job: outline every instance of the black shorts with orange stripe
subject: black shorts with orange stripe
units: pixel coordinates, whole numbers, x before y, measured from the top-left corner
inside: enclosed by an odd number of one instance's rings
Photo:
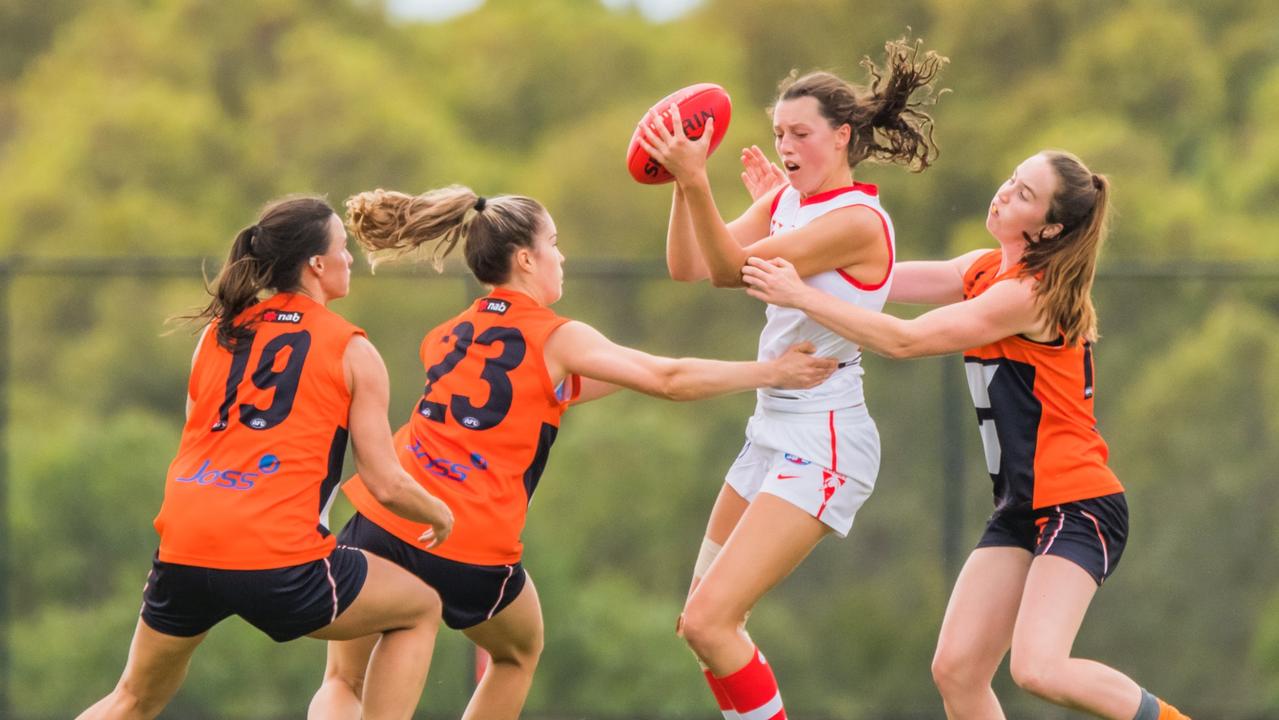
[[[441,557],[403,541],[360,513],[352,516],[339,535],[338,541],[341,545],[357,547],[394,562],[415,575],[439,593],[443,604],[443,619],[449,628],[461,630],[477,625],[495,616],[516,599],[524,587],[527,576],[521,563],[498,565],[479,565],[460,562]]]
[[[992,514],[977,547],[1020,547],[1035,554],[1059,556],[1081,566],[1099,586],[1114,572],[1124,551],[1128,534],[1129,514],[1124,492],[1034,509],[1025,507],[998,509]]]

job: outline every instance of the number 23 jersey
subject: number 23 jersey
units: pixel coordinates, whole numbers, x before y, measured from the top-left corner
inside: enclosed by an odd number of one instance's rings
[[[280,293],[245,310],[237,321],[256,316],[251,338],[240,343],[233,354],[216,343],[216,324],[207,327],[192,367],[188,393],[193,402],[176,456],[167,474],[164,502],[154,524],[160,535],[160,561],[211,568],[244,570],[286,567],[328,557],[336,543],[327,527],[327,515],[341,477],[351,397],[345,378],[343,358],[351,338],[364,332],[314,300],[300,294]]]
[[[520,292],[497,289],[454,318],[433,329],[422,342],[420,356],[426,370],[426,385],[409,422],[394,435],[400,464],[430,492],[449,504],[456,520],[449,540],[429,552],[455,561],[484,565],[503,565],[521,560],[521,537],[528,505],[547,461],[563,413],[579,389],[575,375],[559,388],[554,387],[542,353],[548,336],[568,320]],[[428,527],[399,517],[377,502],[357,474],[343,489],[358,511],[405,542],[421,547],[417,539]]]
[[[1060,335],[1055,342],[1038,342],[1019,335],[1006,338],[963,353],[969,386],[977,412],[988,469],[993,481],[997,509],[1040,508],[1122,492],[1122,485],[1107,465],[1108,449],[1096,427],[1094,411],[1094,372],[1091,343],[1084,341],[1068,347]],[[997,282],[1017,276],[1020,264],[1000,274],[1002,252],[997,249],[979,257],[964,275],[964,299],[979,296]]]

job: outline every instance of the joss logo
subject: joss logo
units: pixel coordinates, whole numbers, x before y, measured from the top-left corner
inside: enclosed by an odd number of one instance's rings
[[[241,491],[251,490],[263,475],[273,474],[281,468],[281,462],[278,457],[272,454],[266,454],[259,459],[256,471],[248,471],[232,469],[221,469],[213,468],[210,460],[205,459],[198,469],[188,476],[177,476],[174,482]]]
[[[490,298],[482,300],[481,312],[493,313],[503,315],[509,310],[509,302],[502,300]]]
[[[303,313],[295,311],[288,312],[273,310],[268,310],[262,314],[262,321],[274,323],[284,323],[297,324],[301,322],[303,317]]]
[[[470,458],[471,464],[456,461],[432,456],[418,439],[414,439],[408,447],[418,461],[421,468],[431,474],[457,482],[464,482],[472,471],[476,469],[485,470],[488,466],[486,459],[478,453],[471,453]]]

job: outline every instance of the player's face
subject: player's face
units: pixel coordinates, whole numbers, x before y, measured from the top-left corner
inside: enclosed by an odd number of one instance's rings
[[[553,220],[549,214],[544,214],[538,233],[534,236],[534,256],[537,262],[536,283],[546,305],[554,303],[562,296],[563,284],[563,270],[562,265],[565,259],[558,248],[557,229]]]
[[[774,109],[775,150],[790,182],[802,195],[807,196],[833,188],[826,186],[842,179],[847,166],[846,150],[850,132],[847,124],[832,129],[830,122],[821,114],[819,102],[814,98],[807,96],[779,101]]]
[[[1047,158],[1042,155],[1035,155],[1022,162],[998,190],[991,202],[986,221],[986,226],[990,233],[1003,243],[1025,242],[1023,233],[1035,238],[1045,226],[1046,215],[1053,196],[1057,189],[1058,179]]]
[[[320,265],[323,269],[319,276],[321,286],[327,299],[336,299],[346,296],[349,291],[350,274],[353,257],[347,249],[347,235],[346,230],[340,218],[335,214],[330,216],[328,224],[329,244],[325,253],[319,257],[321,261]]]

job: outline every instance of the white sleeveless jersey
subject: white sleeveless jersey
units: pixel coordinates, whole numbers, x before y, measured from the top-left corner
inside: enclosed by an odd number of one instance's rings
[[[788,412],[823,412],[857,405],[863,403],[861,353],[859,345],[822,326],[797,309],[780,307],[769,304],[766,308],[766,324],[760,336],[758,359],[764,361],[779,357],[790,345],[809,340],[816,348],[816,355],[837,358],[842,365],[828,380],[815,388],[799,390],[765,388],[758,391],[758,406],[764,409]],[[889,247],[889,267],[884,278],[875,284],[863,284],[840,269],[822,272],[803,279],[807,284],[852,304],[877,312],[881,311],[886,301],[892,281],[895,243],[892,221],[880,205],[876,186],[862,183],[801,199],[799,192],[788,185],[774,200],[770,224],[770,236],[801,228],[824,214],[846,207],[865,206],[875,212],[882,222]]]

